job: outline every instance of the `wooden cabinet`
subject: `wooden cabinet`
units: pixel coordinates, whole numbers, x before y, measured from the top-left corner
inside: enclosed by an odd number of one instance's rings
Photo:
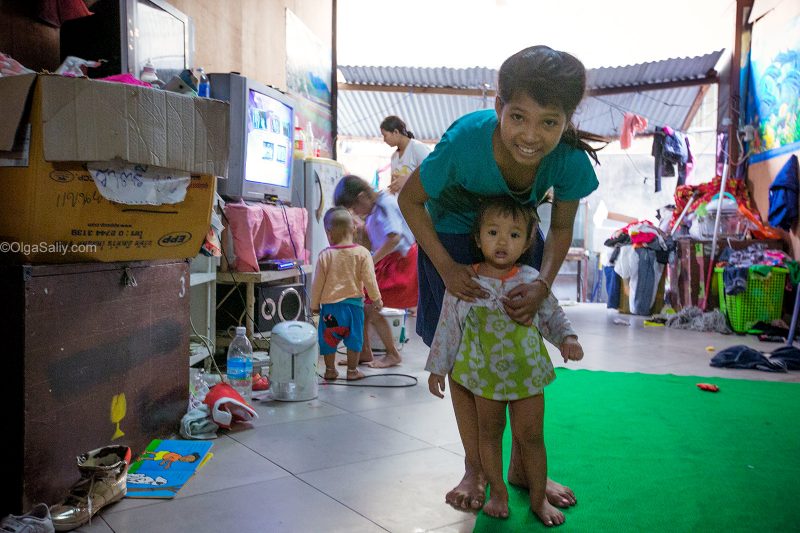
[[[56,503],[79,477],[75,458],[80,453],[111,444],[129,445],[135,455],[142,452],[151,439],[175,434],[188,403],[188,375],[186,359],[189,348],[189,270],[187,261],[106,263],[0,266],[0,300],[8,311],[0,327],[5,344],[7,400],[4,460],[0,462],[0,476],[11,489],[12,497],[1,499],[0,516],[28,509],[36,502]]]

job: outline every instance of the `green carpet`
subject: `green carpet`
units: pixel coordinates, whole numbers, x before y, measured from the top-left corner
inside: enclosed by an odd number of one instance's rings
[[[545,435],[550,477],[573,488],[579,504],[565,511],[566,521],[557,531],[599,532],[784,532],[800,530],[800,384],[709,378],[557,369],[558,378],[546,390]],[[528,508],[528,493],[510,486],[511,515],[506,521],[479,514],[474,531],[485,533],[551,530],[543,526]],[[719,393],[703,392],[695,386],[700,381],[719,385]],[[507,427],[504,443],[505,464],[507,468],[511,434]]]

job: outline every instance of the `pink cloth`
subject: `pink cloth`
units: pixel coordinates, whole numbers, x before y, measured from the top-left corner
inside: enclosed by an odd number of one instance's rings
[[[135,77],[129,73],[122,74],[118,74],[109,76],[101,79],[103,81],[113,82],[146,87],[152,88],[151,84],[140,80]]]
[[[258,261],[264,259],[300,259],[307,263],[307,252],[305,244],[305,238],[308,216],[306,208],[285,207],[263,204],[248,204],[241,202],[225,204],[224,211],[229,226],[224,230],[231,234],[233,245],[233,254],[226,252],[234,270],[241,272],[259,272]]]
[[[626,149],[631,146],[632,140],[636,133],[643,131],[647,126],[647,119],[638,115],[627,112],[624,115],[622,129],[620,136],[620,144],[621,148]]]

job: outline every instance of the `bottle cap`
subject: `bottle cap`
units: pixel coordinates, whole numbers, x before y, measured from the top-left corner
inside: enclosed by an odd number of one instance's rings
[[[242,335],[242,336],[246,335],[246,328],[244,327],[238,326],[235,331],[236,335]]]

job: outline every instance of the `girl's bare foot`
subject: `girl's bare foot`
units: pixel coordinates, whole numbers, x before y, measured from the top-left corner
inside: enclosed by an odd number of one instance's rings
[[[335,368],[326,368],[326,370],[324,374],[324,379],[327,380],[334,380],[338,379],[339,375]]]
[[[548,502],[546,498],[538,505],[531,504],[531,509],[537,516],[544,525],[549,527],[556,526],[563,524],[565,520],[565,518],[562,512]]]
[[[505,497],[501,495],[490,494],[490,499],[482,506],[482,511],[489,516],[497,518],[508,518],[509,514],[508,500],[507,493]],[[492,492],[490,488],[490,493]]]
[[[365,378],[365,375],[357,369],[348,369],[347,371],[347,375],[346,379],[349,381],[353,381],[358,380]]]
[[[446,494],[446,503],[459,510],[472,510],[476,511],[483,507],[485,500],[485,490],[486,482],[482,475],[474,473],[471,469],[467,469],[460,483]]]
[[[546,497],[550,504],[560,508],[566,508],[575,505],[577,502],[574,492],[569,488],[548,478],[545,491]],[[507,479],[510,484],[527,489],[529,485],[524,472],[524,467],[519,460],[519,455],[514,445],[512,445],[511,456]]]
[[[378,360],[366,364],[372,368],[387,368],[397,366],[401,364],[402,360],[398,355],[388,353]]]

